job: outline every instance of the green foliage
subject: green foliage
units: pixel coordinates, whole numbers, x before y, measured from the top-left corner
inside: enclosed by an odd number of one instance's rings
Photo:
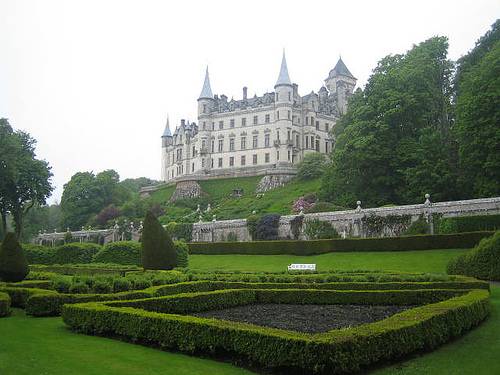
[[[408,228],[404,231],[404,235],[418,235],[429,234],[429,225],[423,215],[421,215],[416,221],[412,222]]]
[[[351,97],[347,113],[337,123],[335,130],[336,143],[332,155],[332,161],[325,174],[321,191],[322,198],[345,207],[351,206],[360,198],[366,207],[379,206],[389,203],[402,204],[420,202],[425,193],[432,193],[435,200],[450,200],[456,197],[454,157],[454,145],[449,135],[451,104],[451,93],[450,78],[453,64],[446,58],[448,43],[446,38],[434,37],[415,46],[404,55],[391,55],[380,60],[363,91],[359,89]]]
[[[474,216],[468,216],[458,217],[442,218],[438,220],[436,229],[440,233],[456,233],[478,231],[494,231],[500,229],[500,215],[478,215]]]
[[[480,243],[473,249],[467,253],[450,261],[447,268],[447,274],[458,274],[476,277],[480,279],[500,281],[500,231],[498,231],[491,237],[482,239]]]
[[[297,168],[297,179],[302,180],[315,179],[320,177],[324,174],[327,164],[327,160],[325,155],[320,153],[309,153],[304,156],[304,158]]]
[[[94,255],[92,261],[96,263],[108,263],[129,265],[141,265],[141,245],[139,242],[131,241],[120,241],[106,244],[101,250]]]
[[[176,255],[174,245],[170,237],[154,215],[150,212],[148,212],[145,217],[142,235],[142,264],[145,269],[164,269],[166,270],[174,268],[176,264]]]
[[[0,280],[11,282],[17,282],[23,280],[29,272],[28,264],[22,248],[17,239],[16,234],[10,232],[6,234],[0,248]]]
[[[69,288],[69,293],[76,294],[74,293],[81,294],[87,293],[89,292],[89,288],[88,285],[82,282],[83,283],[76,283],[72,284]]]
[[[457,92],[456,105],[456,123],[453,129],[459,144],[458,154],[459,158],[460,177],[459,181],[464,197],[483,197],[500,195],[500,133],[498,129],[500,122],[500,108],[498,104],[500,100],[500,76],[499,72],[500,58],[500,20],[497,20],[492,27],[476,44],[475,48],[458,61],[457,74],[455,82],[455,88]]]
[[[415,352],[432,349],[458,336],[483,321],[489,314],[488,291],[475,290],[441,302],[435,302],[458,294],[450,291],[389,291],[383,292],[323,291],[229,290],[158,298],[154,300],[68,305],[63,306],[63,321],[73,329],[87,334],[107,334],[154,343],[163,347],[208,354],[220,352],[230,353],[265,368],[271,369],[286,368],[290,371],[313,374],[327,373],[354,372],[376,362],[399,358]],[[251,303],[255,302],[316,303],[375,303],[382,304],[387,302],[403,304],[432,302],[426,305],[411,309],[381,321],[344,330],[336,330],[312,336],[221,320],[208,320],[190,316],[178,316],[179,312],[197,311]],[[130,305],[151,310],[115,308]],[[165,312],[160,315],[154,311]]]
[[[331,223],[317,219],[313,219],[311,220],[307,220],[305,227],[304,232],[307,237],[307,239],[312,240],[326,239],[337,238],[339,237],[338,233]]]
[[[0,223],[2,227],[2,233],[7,234],[7,211],[12,217],[17,237],[21,238],[25,215],[36,205],[44,205],[53,190],[50,180],[52,176],[51,168],[45,160],[37,160],[35,150],[36,140],[23,131],[14,131],[6,118],[0,118],[0,159],[2,167],[0,171]]]
[[[255,215],[254,214],[247,217],[246,221],[248,230],[250,235],[253,240],[256,240],[257,238],[257,226],[261,216]]]
[[[94,256],[103,248],[99,245],[91,243],[69,243],[64,245],[56,247],[54,250],[54,254],[52,260],[51,260],[53,264],[60,264],[83,263],[91,263]]]
[[[304,220],[304,216],[302,215],[298,215],[291,219],[290,222],[290,226],[293,237],[296,241],[299,237],[301,233],[303,225]]]
[[[189,259],[189,248],[187,244],[183,241],[174,241],[174,244],[176,252],[177,267],[188,267],[189,262],[188,257]]]
[[[166,230],[172,239],[182,240],[187,242],[191,242],[192,238],[192,233],[193,223],[181,223],[171,222],[167,225]]]
[[[278,232],[280,217],[280,215],[276,214],[266,214],[260,218],[257,224],[255,235],[257,240],[278,240]]]
[[[10,308],[11,302],[10,297],[7,293],[1,292],[0,293],[0,317],[4,317],[9,315],[10,313]]]
[[[361,220],[363,225],[366,230],[368,237],[375,237],[384,235],[385,231],[388,231],[396,235],[401,235],[409,227],[411,219],[411,215],[392,215],[382,216],[371,214],[373,215],[364,216]]]
[[[429,235],[376,238],[365,238],[337,239],[302,241],[293,241],[289,240],[244,242],[231,243],[227,242],[211,243],[189,243],[190,254],[260,254],[265,255],[274,254],[305,255],[322,254],[332,252],[354,252],[377,251],[405,251],[439,249],[449,249],[470,248],[474,246],[483,238],[489,236],[493,232],[474,232],[470,233]]]
[[[124,278],[117,278],[113,280],[113,292],[115,293],[122,292],[130,290],[131,286],[131,282],[128,279]]]

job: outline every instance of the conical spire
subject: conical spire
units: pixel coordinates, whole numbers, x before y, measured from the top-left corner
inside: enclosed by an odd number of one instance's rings
[[[349,77],[355,79],[355,78],[348,69],[340,56],[339,55],[339,59],[334,68],[330,71],[329,76],[329,78],[340,75]]]
[[[209,74],[208,70],[208,66],[207,65],[205,78],[202,90],[198,99],[207,98],[213,99],[213,96],[210,84]]]
[[[171,137],[171,133],[169,123],[169,117],[167,114],[167,120],[164,132],[163,133],[162,137]]]
[[[279,76],[275,85],[275,87],[279,85],[290,85],[292,84],[289,76],[285,55],[285,51],[283,49],[283,53],[281,65]]]

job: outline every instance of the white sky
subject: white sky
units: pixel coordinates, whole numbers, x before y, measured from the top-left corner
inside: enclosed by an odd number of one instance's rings
[[[59,200],[63,186],[76,171],[99,171],[111,168],[117,170],[122,178],[143,176],[160,179],[160,138],[169,112],[172,127],[184,118],[196,121],[197,99],[202,86],[205,68],[208,63],[213,92],[241,99],[242,86],[248,86],[250,95],[272,91],[279,71],[282,49],[286,49],[288,67],[292,81],[298,83],[301,95],[318,90],[340,55],[362,87],[379,59],[388,54],[404,52],[413,45],[435,35],[447,35],[450,41],[449,58],[456,59],[466,53],[500,15],[500,1],[395,1],[313,1],[259,1],[138,1],[70,1],[42,1],[0,0],[0,117],[8,117],[14,128],[27,131],[38,140],[37,155],[49,161],[53,168],[55,189],[51,202]]]

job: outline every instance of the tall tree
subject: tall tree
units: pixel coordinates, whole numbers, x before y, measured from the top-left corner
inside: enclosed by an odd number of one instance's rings
[[[17,238],[21,237],[24,216],[37,204],[43,205],[53,190],[50,181],[51,176],[50,167],[46,161],[36,159],[35,148],[36,141],[27,133],[20,131],[13,131],[6,119],[0,119],[0,214],[2,221],[2,230],[6,231],[6,215],[9,211],[13,219]]]
[[[456,103],[456,122],[454,129],[459,145],[459,152],[460,184],[468,198],[495,196],[500,195],[500,71],[500,20],[496,20],[492,27],[476,44],[475,48],[459,60],[455,85],[457,94]]]
[[[451,76],[453,65],[447,58],[448,41],[443,37],[434,37],[414,47],[405,54],[387,56],[378,63],[364,90],[357,90],[350,100],[348,111],[339,121],[335,130],[336,143],[332,155],[332,162],[325,175],[321,192],[324,198],[345,206],[353,205],[358,198],[369,206],[397,203],[412,203],[420,201],[425,193],[432,193],[435,199],[450,199],[456,196],[454,180],[456,172],[454,152],[455,146],[449,134],[451,113]],[[434,150],[440,151],[435,155]]]

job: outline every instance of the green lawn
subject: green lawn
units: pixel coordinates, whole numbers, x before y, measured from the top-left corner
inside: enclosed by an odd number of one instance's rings
[[[252,373],[229,364],[198,358],[176,353],[163,352],[159,350],[106,338],[83,335],[74,333],[67,329],[61,318],[37,318],[27,317],[22,310],[15,309],[12,317],[0,318],[0,375],[61,375],[74,374],[97,375],[161,375],[204,375],[208,374],[235,375],[243,375]]]
[[[468,251],[463,249],[448,249],[445,250],[409,251],[401,252],[369,252],[333,253],[311,256],[267,255],[190,255],[190,268],[201,270],[252,271],[262,271],[266,272],[286,271],[288,263],[316,263],[318,271],[339,270],[383,270],[411,272],[445,273],[446,265],[450,259]]]

